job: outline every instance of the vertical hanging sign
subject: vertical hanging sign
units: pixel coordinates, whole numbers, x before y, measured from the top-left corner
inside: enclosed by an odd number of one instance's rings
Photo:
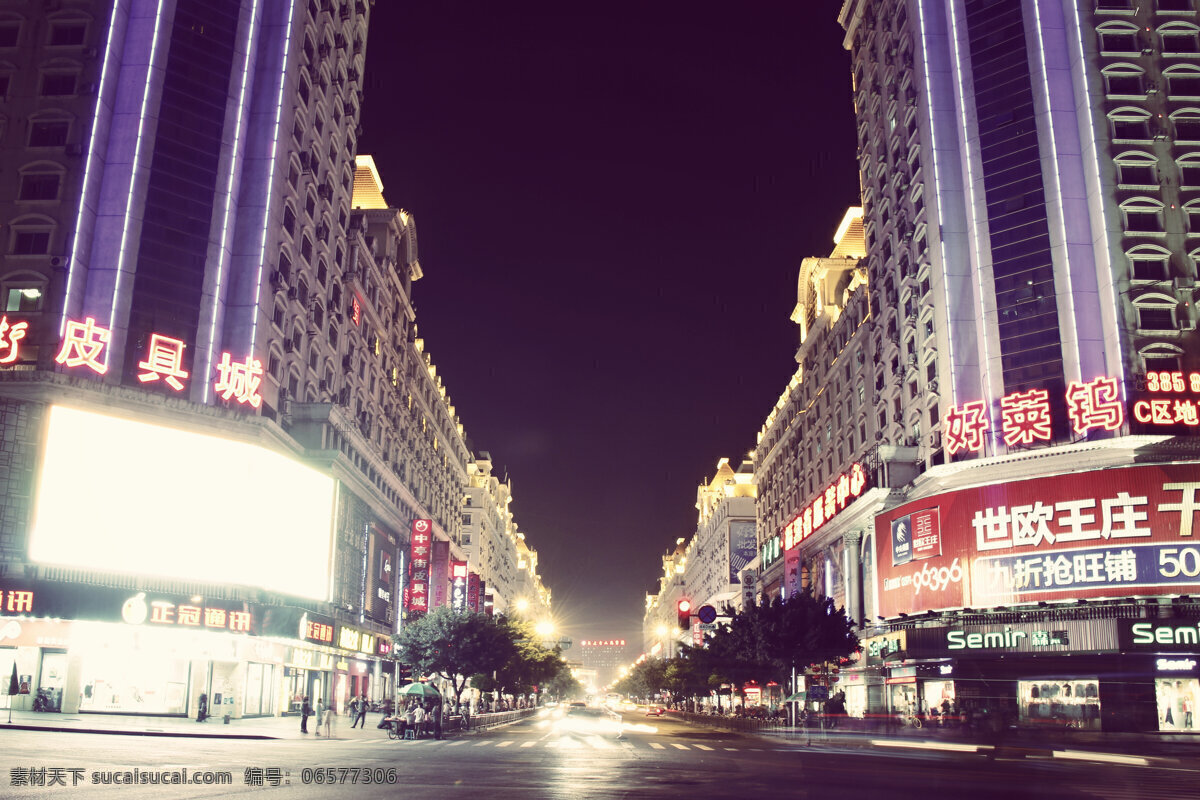
[[[429,609],[429,568],[432,538],[432,521],[427,519],[417,519],[412,522],[411,535],[411,556],[409,585],[404,598],[406,611],[420,615]]]

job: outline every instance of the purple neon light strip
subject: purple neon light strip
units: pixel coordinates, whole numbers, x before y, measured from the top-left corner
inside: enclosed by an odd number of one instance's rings
[[[227,255],[228,238],[231,217],[234,179],[240,150],[241,127],[244,113],[250,60],[258,14],[258,0],[254,0],[251,10],[246,42],[237,113],[227,186],[225,206],[218,259],[218,265],[208,343],[202,370],[198,374],[205,376],[202,402],[207,402],[211,382],[208,379],[213,359],[217,315]]]
[[[283,104],[283,99],[289,62],[291,34],[294,21],[296,0],[291,1],[285,31],[285,38],[280,76],[276,113],[268,166],[267,188],[264,207],[259,259],[255,284],[255,290],[252,300],[252,317],[250,326],[251,334],[249,352],[252,356],[256,344],[257,322],[256,316],[262,284],[262,277],[265,264],[265,254],[270,206],[276,171],[276,161]]]
[[[76,263],[79,250],[80,231],[89,193],[89,184],[95,153],[100,111],[106,87],[110,62],[113,51],[113,42],[118,11],[121,4],[119,0],[115,0],[111,14],[104,58],[88,147],[88,151],[81,188],[81,194],[73,238],[71,255],[68,267],[68,276],[59,330],[59,337],[63,335],[68,314],[69,302],[74,283]]]
[[[109,318],[110,328],[115,326],[121,286],[121,277],[124,266],[138,170],[144,136],[144,130],[158,46],[164,0],[158,0],[151,52],[147,67],[134,156],[131,165],[129,191],[127,201]],[[107,367],[111,348],[105,348],[105,363]]]

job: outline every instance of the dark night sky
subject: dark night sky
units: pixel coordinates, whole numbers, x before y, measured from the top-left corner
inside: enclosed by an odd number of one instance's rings
[[[827,254],[845,207],[859,202],[848,58],[835,17],[841,0],[766,2],[408,2],[377,0],[372,16],[359,152],[375,156],[389,202],[415,214],[424,278],[414,286],[418,326],[476,450],[487,450],[513,481],[515,517],[540,556],[542,577],[553,593],[555,615],[574,639],[619,635],[638,642],[645,593],[656,590],[661,554],[695,530],[695,487],[712,476],[720,456],[737,463],[754,445],[756,434],[795,368],[796,326],[789,321],[801,258]]]

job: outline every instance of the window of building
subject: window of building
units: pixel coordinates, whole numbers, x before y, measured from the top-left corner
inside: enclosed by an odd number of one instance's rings
[[[1118,180],[1121,188],[1146,187],[1158,187],[1158,178],[1156,172],[1157,158],[1151,154],[1139,151],[1126,151],[1115,157]]]
[[[1143,80],[1144,70],[1132,64],[1126,63],[1117,63],[1105,67],[1102,71],[1106,88],[1106,94],[1121,96],[1140,96],[1144,95]]]
[[[326,285],[327,277],[327,268],[323,259],[319,259],[316,273],[316,277],[319,284],[324,287]]]
[[[9,252],[13,255],[45,255],[49,253],[50,241],[54,228],[54,223],[44,218],[28,218],[15,221],[10,225],[10,247]]]
[[[1113,140],[1136,141],[1150,141],[1152,137],[1150,121],[1151,117],[1150,113],[1142,109],[1133,107],[1122,107],[1109,113],[1110,127]]]
[[[1187,224],[1187,231],[1194,234],[1200,234],[1200,197],[1189,201],[1183,204],[1182,209],[1185,212]]]
[[[1121,203],[1121,210],[1124,217],[1124,225],[1126,233],[1160,233],[1164,232],[1163,223],[1163,203],[1148,197],[1136,197]]]
[[[307,262],[311,263],[313,251],[313,245],[311,240],[307,235],[302,237],[301,246],[301,257]]]
[[[1200,142],[1200,109],[1194,108],[1186,108],[1173,112],[1170,117],[1175,129],[1175,138],[1177,142]]]
[[[1157,0],[1156,5],[1157,12],[1191,12],[1194,10],[1193,5],[1193,0]]]
[[[76,94],[77,72],[46,72],[42,76],[40,96],[67,96]]]
[[[20,22],[16,21],[5,21],[0,23],[0,48],[9,48],[16,47],[19,40],[20,26]]]
[[[61,179],[60,172],[38,171],[29,171],[22,174],[18,195],[18,200],[25,202],[38,201],[57,201]]]
[[[45,299],[45,281],[36,278],[22,279],[13,278],[4,281],[3,286],[4,310],[10,312],[34,313],[43,310]]]
[[[282,331],[285,326],[286,316],[285,308],[281,305],[275,304],[272,319],[273,324]]]
[[[47,121],[35,121],[31,122],[29,130],[28,146],[32,148],[47,147],[61,147],[66,144],[70,126],[70,122],[63,120],[51,120]]]
[[[1188,64],[1181,64],[1165,68],[1162,75],[1166,81],[1168,95],[1172,97],[1200,97],[1200,67]]]
[[[309,82],[306,77],[302,75],[299,79],[298,84],[298,94],[306,107],[309,104],[311,91]]]
[[[1143,295],[1134,302],[1137,318],[1138,330],[1159,331],[1176,330],[1175,312],[1178,304],[1175,299],[1165,295],[1156,293]]]
[[[87,23],[82,21],[51,22],[48,42],[50,46],[82,46],[86,41]]]
[[[283,215],[283,229],[291,236],[295,237],[296,216],[294,211],[290,205],[285,205]]]
[[[1154,245],[1140,245],[1127,251],[1126,254],[1130,262],[1131,277],[1135,280],[1161,281],[1168,278],[1170,253],[1167,249]]]
[[[1181,360],[1184,351],[1176,345],[1162,343],[1156,343],[1143,348],[1139,352],[1144,372],[1159,371],[1171,372],[1180,370]]]
[[[1158,30],[1163,55],[1180,54],[1195,54],[1200,53],[1200,29],[1189,23],[1178,21],[1162,25]]]
[[[306,193],[305,207],[305,211],[309,218],[310,219],[314,219],[316,215],[316,197],[312,192]]]
[[[1104,54],[1137,54],[1141,51],[1138,42],[1138,27],[1133,24],[1121,21],[1113,21],[1103,23],[1097,27],[1100,51]]]

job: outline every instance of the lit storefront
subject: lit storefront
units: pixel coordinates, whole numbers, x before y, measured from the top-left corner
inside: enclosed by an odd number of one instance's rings
[[[1200,589],[1200,547],[1191,540],[1200,484],[1200,464],[1185,463],[1104,469],[951,491],[910,502],[876,517],[879,612],[890,620],[897,647],[889,648],[886,636],[866,638],[863,645],[896,654],[881,658],[887,687],[886,710],[894,714],[992,714],[1029,728],[1066,727],[1090,730],[1197,730],[1196,700],[1200,698],[1200,608],[1186,597]]]

